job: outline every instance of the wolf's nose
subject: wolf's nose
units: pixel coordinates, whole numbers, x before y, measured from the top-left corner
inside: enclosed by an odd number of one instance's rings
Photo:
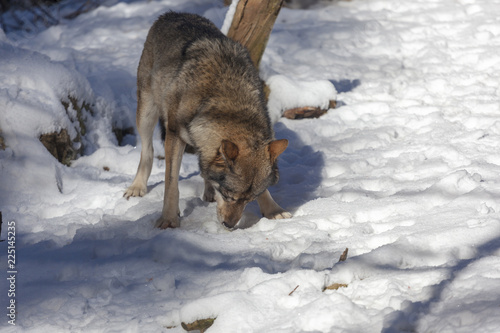
[[[222,222],[223,226],[228,229],[231,230],[233,229],[233,227],[229,225],[225,222]]]

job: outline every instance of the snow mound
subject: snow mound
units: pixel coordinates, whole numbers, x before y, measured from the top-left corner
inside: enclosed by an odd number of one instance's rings
[[[282,115],[283,111],[294,108],[307,106],[316,107],[327,110],[331,100],[336,100],[337,94],[334,86],[331,82],[323,80],[309,81],[297,81],[283,75],[273,75],[268,78],[266,82],[270,90],[268,106],[270,116],[273,122],[277,122]]]

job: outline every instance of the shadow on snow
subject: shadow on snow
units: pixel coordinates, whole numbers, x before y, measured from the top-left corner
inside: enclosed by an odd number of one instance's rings
[[[431,287],[432,295],[428,300],[420,302],[411,302],[402,310],[394,312],[385,317],[382,333],[416,332],[421,331],[419,324],[422,318],[431,313],[433,305],[445,301],[444,297],[444,293],[453,283],[462,272],[473,263],[489,256],[495,255],[495,252],[500,249],[500,236],[485,243],[477,248],[477,254],[474,258],[458,260],[456,264],[446,269],[447,273],[447,277],[438,284]],[[487,303],[491,303],[488,307],[497,307],[499,302],[484,301],[478,300],[482,307]],[[464,305],[471,309],[474,307],[475,302],[471,300]],[[474,313],[476,311],[470,310]]]

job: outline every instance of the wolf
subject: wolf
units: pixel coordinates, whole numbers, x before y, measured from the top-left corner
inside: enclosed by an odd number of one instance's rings
[[[186,144],[191,145],[198,156],[200,173],[205,183],[203,199],[209,202],[217,201],[217,215],[219,222],[229,229],[233,229],[240,219],[247,203],[256,199],[263,216],[272,219],[290,218],[291,214],[283,209],[273,200],[267,188],[277,182],[279,177],[277,158],[287,148],[287,139],[275,140],[267,109],[261,80],[247,50],[240,44],[228,38],[209,20],[194,14],[168,12],[159,17],[149,31],[139,63],[137,75],[137,94],[138,100],[136,117],[137,129],[141,139],[141,158],[136,175],[131,185],[123,195],[127,198],[145,195],[153,161],[153,131],[158,120],[162,128],[165,153],[165,190],[162,214],[155,226],[162,229],[179,227],[179,199],[178,180],[181,161]]]

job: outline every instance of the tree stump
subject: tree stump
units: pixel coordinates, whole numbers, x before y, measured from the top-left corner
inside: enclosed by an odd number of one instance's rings
[[[240,0],[236,8],[234,16],[230,27],[227,36],[232,39],[239,42],[248,49],[252,60],[257,69],[259,67],[261,58],[263,54],[276,19],[283,3],[283,0]]]

